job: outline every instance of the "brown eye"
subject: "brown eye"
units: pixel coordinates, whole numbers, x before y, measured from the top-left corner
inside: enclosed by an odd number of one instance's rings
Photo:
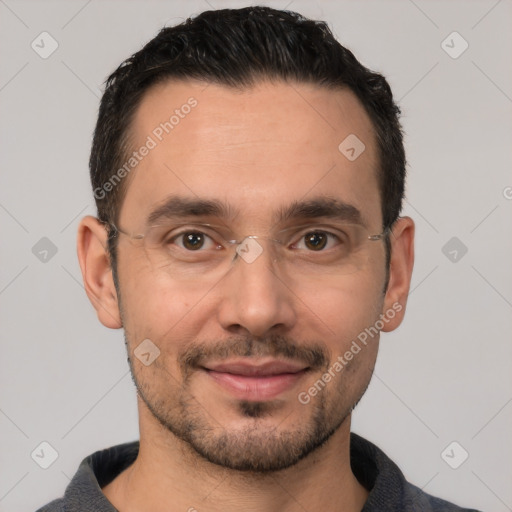
[[[307,248],[314,251],[318,251],[324,249],[327,244],[328,240],[328,236],[326,233],[318,232],[313,232],[305,235],[304,238],[305,244]]]
[[[205,234],[198,232],[190,232],[182,234],[182,239],[183,247],[187,249],[192,251],[197,250],[202,248],[205,242]]]

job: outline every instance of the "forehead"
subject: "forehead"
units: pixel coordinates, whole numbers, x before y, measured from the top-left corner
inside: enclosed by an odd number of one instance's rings
[[[170,81],[155,86],[145,94],[135,114],[131,129],[132,148],[139,153],[139,161],[130,175],[120,217],[126,223],[139,223],[159,203],[171,196],[217,200],[227,204],[232,211],[241,212],[256,222],[268,220],[276,211],[293,202],[324,196],[341,200],[358,208],[365,218],[380,218],[380,203],[377,182],[378,159],[373,127],[368,115],[354,94],[347,89],[331,89],[303,83],[261,82],[244,90],[192,81]],[[364,151],[356,158],[352,157],[364,147]],[[139,151],[144,146],[151,149]]]

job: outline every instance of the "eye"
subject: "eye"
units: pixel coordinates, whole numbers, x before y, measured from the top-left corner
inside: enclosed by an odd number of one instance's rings
[[[204,233],[199,231],[187,231],[178,234],[173,237],[169,242],[174,243],[179,247],[187,250],[188,251],[198,251],[201,249],[211,249],[219,246],[213,241],[213,239]]]
[[[311,231],[301,236],[300,242],[296,243],[294,248],[301,249],[306,249],[310,251],[314,251],[319,252],[326,248],[330,244],[329,248],[337,242],[339,243],[339,238],[331,233],[323,231]]]

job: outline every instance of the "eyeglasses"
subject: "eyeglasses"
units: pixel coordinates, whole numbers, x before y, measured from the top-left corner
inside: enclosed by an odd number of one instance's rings
[[[237,236],[224,225],[205,223],[162,223],[150,227],[143,233],[130,233],[108,222],[113,230],[111,236],[125,235],[126,239],[143,250],[151,269],[156,272],[169,272],[176,280],[202,280],[219,279],[229,272],[239,259],[246,264],[252,264],[261,258],[267,258],[267,263],[278,267],[289,276],[303,279],[309,277],[317,279],[322,276],[339,276],[352,274],[365,268],[372,259],[372,243],[382,240],[390,233],[389,227],[379,234],[371,235],[362,225],[336,221],[325,224],[308,223],[282,229],[268,236],[260,235]]]

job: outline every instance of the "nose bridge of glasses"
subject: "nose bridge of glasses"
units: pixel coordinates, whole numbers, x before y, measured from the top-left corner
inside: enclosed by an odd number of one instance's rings
[[[243,260],[247,263],[252,263],[262,255],[266,251],[272,251],[270,254],[273,259],[277,259],[276,254],[275,246],[281,246],[283,242],[273,237],[261,235],[248,235],[240,240],[228,240],[228,242],[231,246],[234,253],[233,256],[233,260],[238,258]]]

